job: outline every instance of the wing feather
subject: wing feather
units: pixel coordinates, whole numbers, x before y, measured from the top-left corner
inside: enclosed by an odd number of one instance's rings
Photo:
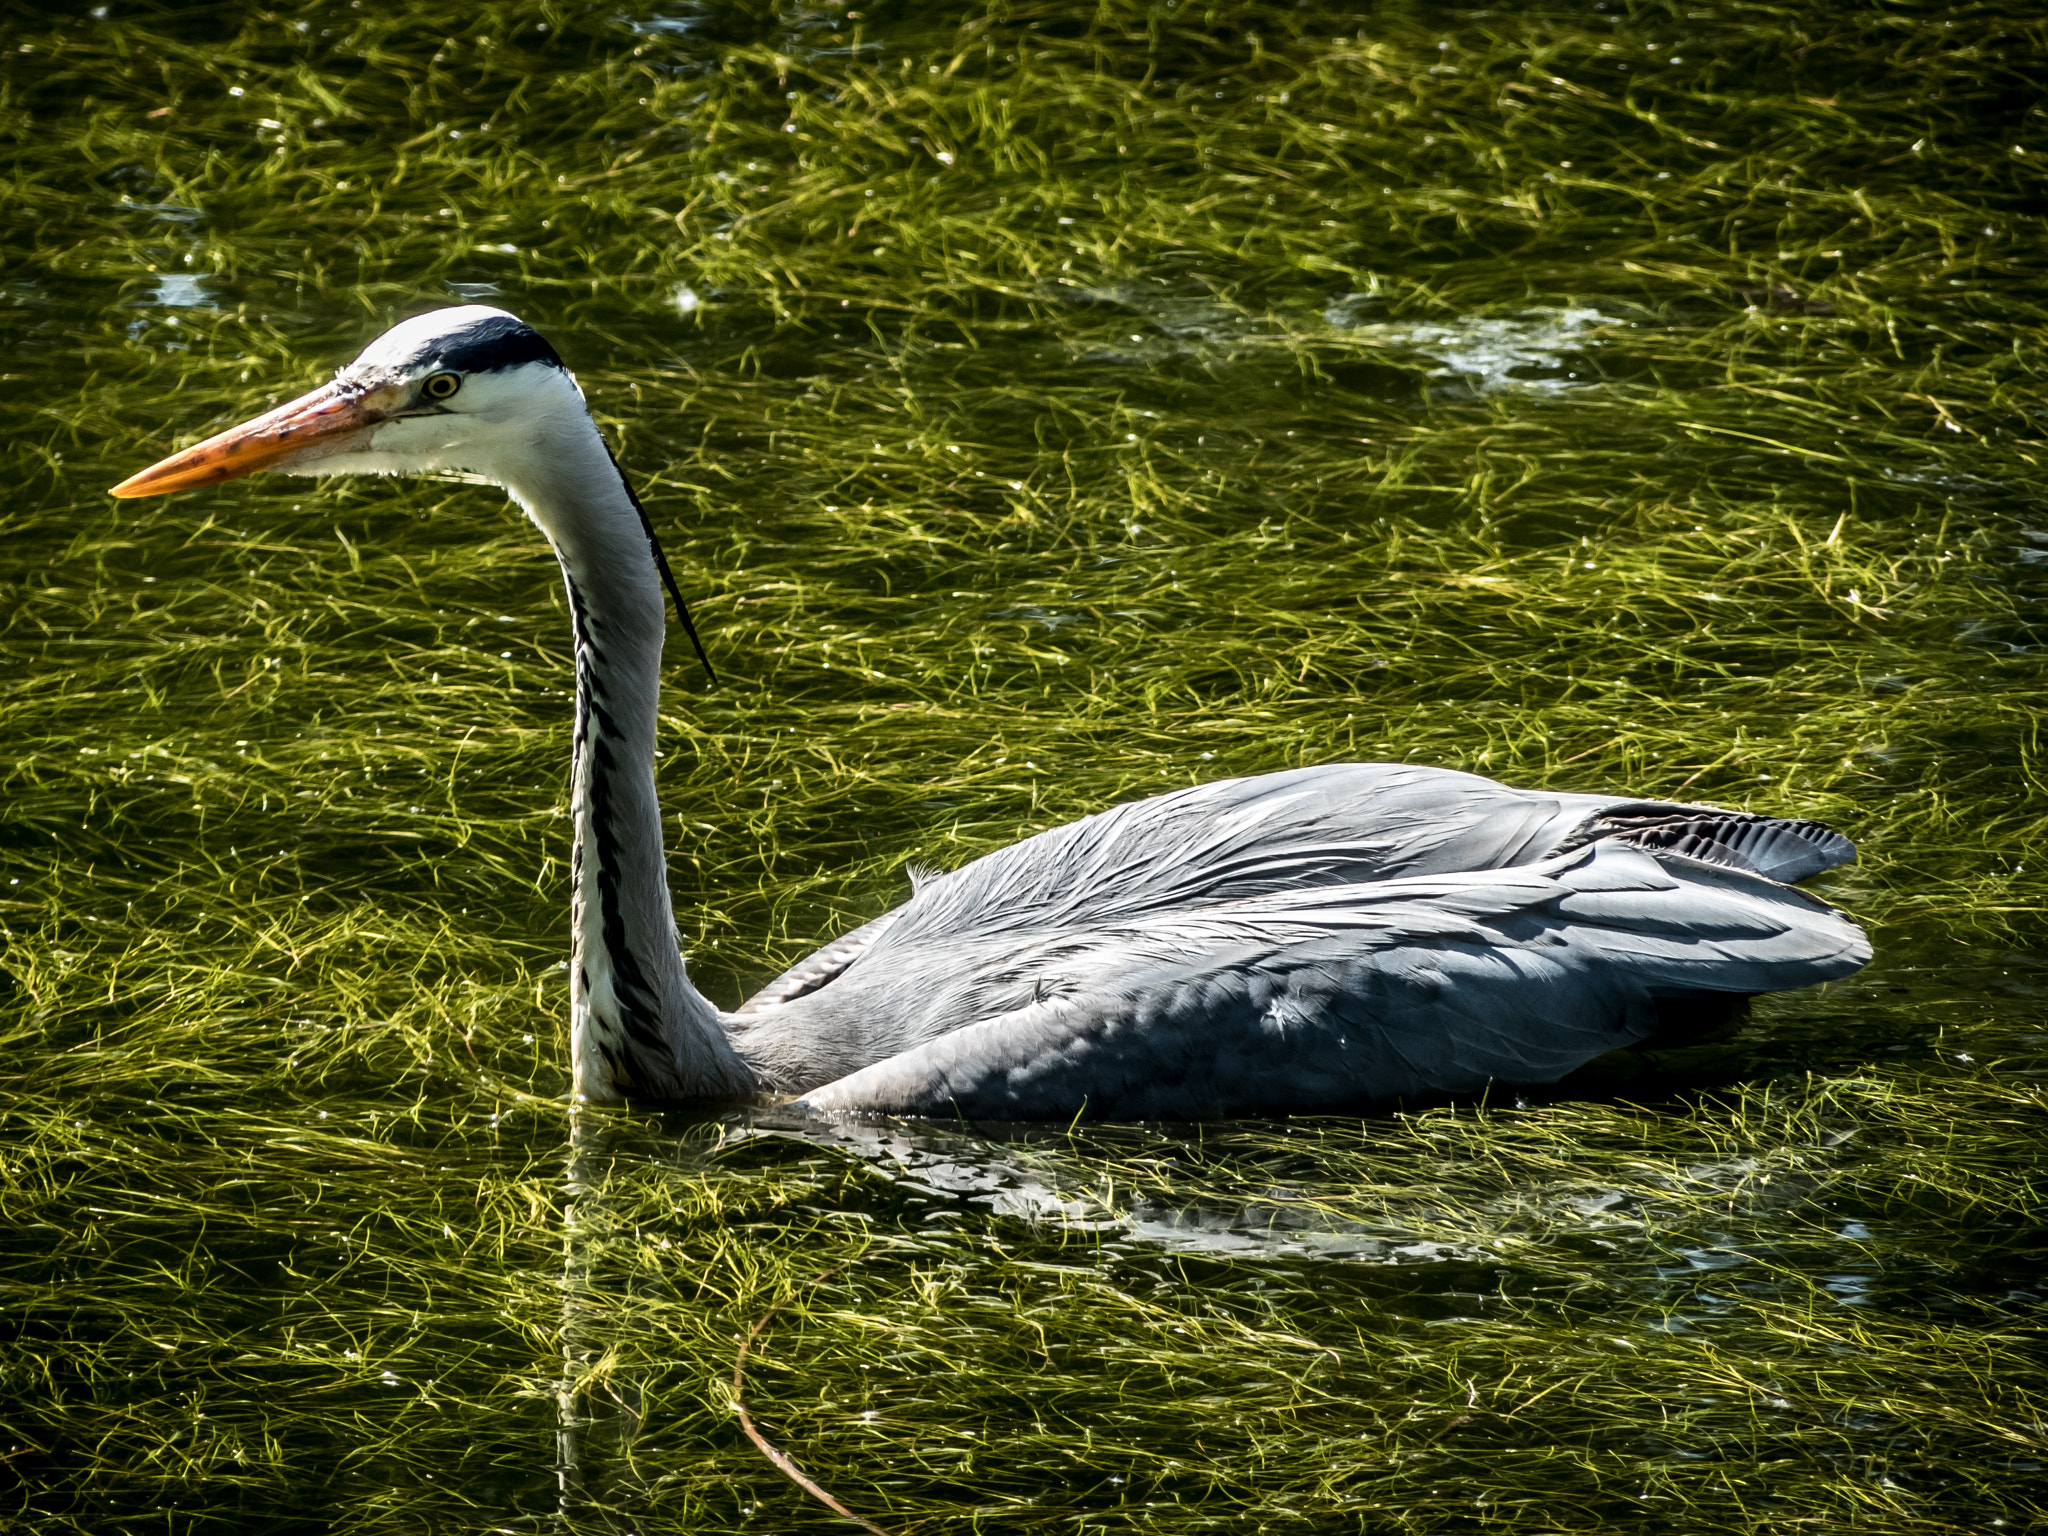
[[[914,991],[924,1039],[804,1095],[809,1108],[1018,1119],[1074,1116],[1185,1118],[1470,1091],[1491,1080],[1540,1083],[1654,1031],[1658,996],[1779,990],[1846,975],[1869,957],[1856,925],[1823,903],[1753,873],[1607,841],[1523,867],[1291,889],[1180,911],[1142,914],[1109,928],[1048,933],[1021,950],[1012,933],[994,975],[974,943],[952,949],[943,981],[928,969]]]
[[[1095,928],[1310,886],[1335,886],[1524,865],[1611,837],[1788,881],[1853,857],[1853,845],[1822,827],[1697,806],[1510,788],[1471,774],[1402,764],[1338,764],[1209,783],[1138,801],[1050,830],[923,882],[912,900],[825,951],[748,1000],[744,1014],[825,985],[858,964],[875,965],[940,941],[1068,928]]]

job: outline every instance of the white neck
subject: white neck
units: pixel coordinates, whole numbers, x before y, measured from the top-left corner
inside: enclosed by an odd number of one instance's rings
[[[653,763],[666,606],[641,518],[592,423],[579,407],[570,420],[562,413],[511,474],[498,465],[500,482],[551,538],[563,569],[574,630],[576,685],[572,811],[574,819],[571,979],[573,1092],[591,1100],[610,1101],[629,1096],[683,1101],[743,1096],[757,1091],[755,1076],[729,1045],[716,1009],[690,982],[680,951],[668,883]]]

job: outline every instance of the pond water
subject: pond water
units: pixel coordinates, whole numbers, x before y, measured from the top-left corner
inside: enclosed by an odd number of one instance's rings
[[[2043,1521],[2044,832],[2038,732],[2048,548],[2043,511],[2044,24],[2037,6],[1634,4],[1510,8],[1015,4],[935,25],[920,7],[327,3],[11,11],[0,37],[12,171],[0,287],[8,413],[0,675],[0,1203],[5,1520],[33,1531],[803,1531],[853,1528],[770,1462],[755,1435],[874,1529],[913,1531],[1985,1530]],[[514,309],[554,339],[642,488],[719,672],[715,687],[672,645],[661,768],[680,918],[698,980],[725,1004],[940,867],[1143,792],[1303,763],[1380,758],[1820,818],[1858,839],[1862,861],[1817,883],[1870,926],[1878,960],[1850,982],[1765,1001],[1733,1040],[1604,1060],[1545,1092],[1361,1116],[1194,1126],[816,1126],[787,1115],[570,1111],[565,1092],[567,622],[542,540],[487,486],[256,478],[208,493],[115,504],[103,489],[177,446],[308,388],[395,318],[471,298]]]

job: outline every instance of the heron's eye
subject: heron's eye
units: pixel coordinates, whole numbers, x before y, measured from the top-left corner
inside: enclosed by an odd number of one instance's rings
[[[421,392],[427,398],[438,401],[446,400],[452,397],[459,391],[462,381],[460,376],[451,372],[443,372],[432,375],[425,379],[421,386]]]

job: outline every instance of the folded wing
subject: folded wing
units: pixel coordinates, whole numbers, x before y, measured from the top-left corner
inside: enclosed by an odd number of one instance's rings
[[[846,996],[921,1012],[926,1034],[918,1043],[808,1092],[810,1108],[999,1118],[1194,1118],[1474,1090],[1489,1081],[1542,1082],[1654,1031],[1658,997],[1774,991],[1847,975],[1870,954],[1856,925],[1823,903],[1754,873],[1607,840],[1525,867],[1291,889],[1134,917],[1109,927],[1047,926],[1026,946],[949,942],[946,969],[890,999],[869,983]],[[897,955],[905,973],[919,969],[908,947]],[[894,947],[901,924],[876,948]]]
[[[936,944],[1054,929],[1090,930],[1287,891],[1516,867],[1609,838],[1790,881],[1853,858],[1853,845],[1822,827],[1694,805],[1514,789],[1471,774],[1404,764],[1338,764],[1207,783],[1132,803],[1050,830],[922,883],[914,899],[844,936],[771,982],[737,1011],[749,1017],[816,992],[861,968],[886,967]]]

